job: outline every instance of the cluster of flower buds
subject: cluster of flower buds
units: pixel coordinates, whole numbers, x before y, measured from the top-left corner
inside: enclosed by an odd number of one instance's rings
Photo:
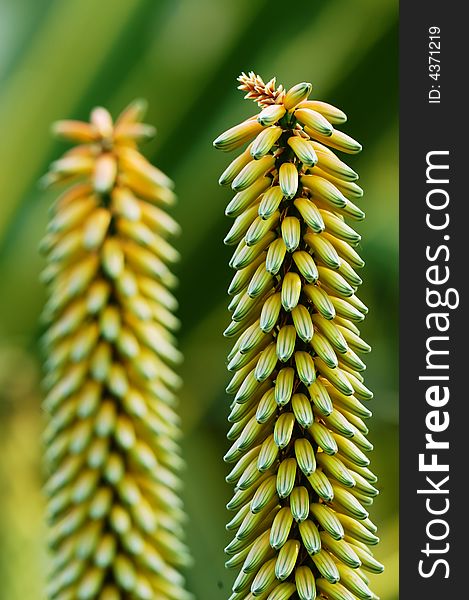
[[[140,122],[145,107],[139,101],[130,105],[114,123],[105,108],[93,109],[90,122],[62,121],[53,126],[56,134],[78,144],[53,164],[43,183],[71,183],[55,203],[42,248],[48,263],[42,275],[49,292],[44,314],[47,328],[44,338],[47,395],[44,404],[49,420],[45,436],[47,465],[50,475],[46,486],[53,553],[53,571],[47,596],[52,600],[119,600],[124,598],[188,600],[179,568],[188,563],[188,553],[182,540],[184,513],[179,494],[182,462],[178,445],[179,427],[175,393],[181,383],[173,368],[181,360],[173,332],[179,325],[173,312],[178,304],[170,291],[176,281],[168,266],[178,259],[178,254],[165,238],[178,232],[178,224],[163,210],[175,201],[171,181],[138,152],[137,143],[154,133],[153,128]]]
[[[361,236],[345,222],[347,218],[360,221],[365,215],[354,202],[362,196],[355,171],[345,164],[331,149],[352,154],[362,150],[359,143],[334,127],[347,121],[343,112],[327,103],[309,99],[311,84],[302,82],[287,91],[251,73],[240,77],[240,88],[261,107],[261,112],[223,133],[213,144],[225,152],[248,145],[220,176],[220,185],[230,185],[235,193],[225,212],[235,219],[224,243],[236,246],[230,265],[236,272],[229,288],[231,321],[224,335],[236,339],[228,358],[228,370],[234,373],[226,391],[234,396],[229,417],[231,447],[224,459],[233,466],[226,480],[234,485],[234,495],[227,507],[236,514],[227,526],[236,536],[226,549],[229,566],[239,569],[230,600],[274,600],[326,598],[330,600],[375,599],[365,572],[379,573],[383,569],[369,548],[378,542],[375,526],[367,515],[377,491],[366,453],[372,450],[364,420],[372,415],[364,403],[373,397],[363,380],[364,363],[358,354],[371,350],[361,338],[357,325],[368,311],[355,292],[362,281],[356,270],[364,265],[356,250]]]

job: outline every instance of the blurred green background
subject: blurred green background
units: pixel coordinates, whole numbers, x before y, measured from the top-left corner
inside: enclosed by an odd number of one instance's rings
[[[186,504],[190,518],[188,536],[196,564],[188,574],[188,586],[200,600],[226,598],[234,574],[224,571],[226,504],[231,491],[223,479],[228,471],[221,458],[228,447],[225,437],[228,402],[224,390],[228,377],[223,363],[230,344],[220,335],[228,322],[226,289],[231,275],[227,266],[230,252],[221,242],[230,224],[223,211],[231,195],[217,186],[217,179],[230,157],[213,149],[211,143],[218,133],[253,113],[253,108],[236,89],[237,74],[253,69],[267,79],[274,76],[287,87],[304,80],[313,82],[313,96],[332,102],[349,113],[346,131],[363,142],[364,152],[348,162],[359,172],[366,194],[361,204],[368,217],[358,228],[364,238],[362,253],[367,262],[361,296],[371,309],[362,331],[375,350],[368,357],[368,383],[375,391],[370,439],[375,443],[374,470],[380,475],[380,493],[371,515],[379,523],[382,541],[376,553],[387,569],[373,584],[383,600],[398,598],[398,453],[397,356],[398,171],[397,0],[323,0],[287,2],[251,0],[0,0],[0,283],[0,598],[7,600],[42,600],[47,567],[41,490],[40,439],[43,417],[40,406],[38,336],[38,318],[44,298],[38,277],[42,264],[37,250],[54,192],[40,193],[35,182],[64,147],[49,137],[50,122],[60,118],[87,118],[90,107],[102,103],[115,114],[133,97],[144,96],[150,105],[147,121],[158,126],[158,136],[143,151],[176,181],[179,203],[174,213],[183,226],[183,235],[176,243],[183,256],[179,269],[184,381],[181,404],[185,432]]]

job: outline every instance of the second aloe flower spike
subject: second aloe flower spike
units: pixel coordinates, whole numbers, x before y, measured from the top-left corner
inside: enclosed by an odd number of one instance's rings
[[[233,466],[226,480],[234,485],[234,495],[227,507],[235,513],[227,527],[236,536],[226,549],[229,566],[239,569],[230,600],[246,600],[256,597],[273,600],[326,598],[330,600],[376,599],[369,587],[366,572],[379,573],[383,567],[373,556],[370,547],[377,543],[376,528],[367,514],[377,492],[375,475],[369,470],[367,453],[372,450],[364,420],[372,415],[364,403],[373,398],[363,379],[364,364],[359,354],[371,350],[361,338],[357,325],[368,311],[355,292],[362,281],[356,270],[365,264],[355,250],[361,236],[346,223],[346,219],[361,220],[365,215],[354,202],[362,196],[357,174],[332,151],[354,154],[362,149],[359,143],[334,127],[347,121],[344,112],[322,101],[308,100],[312,84],[301,83],[286,91],[252,73],[239,77],[240,89],[260,106],[261,112],[222,134],[214,142],[215,147],[227,151],[249,144],[221,175],[220,184],[231,186],[235,193],[225,212],[235,219],[224,243],[237,246],[229,265],[237,271],[229,288],[232,321],[224,334],[235,339],[227,367],[234,375],[226,390],[234,396],[229,417],[231,427],[227,436],[233,443],[224,459]]]
[[[177,233],[178,225],[164,210],[175,201],[171,181],[139,153],[137,143],[153,133],[153,128],[140,122],[144,109],[142,102],[134,102],[114,122],[105,108],[93,109],[90,122],[60,121],[53,126],[56,133],[77,144],[53,164],[43,183],[66,183],[70,185],[55,203],[42,248],[48,262],[42,277],[48,288],[48,300],[43,315],[48,327],[44,337],[47,396],[43,405],[49,417],[45,438],[49,479],[46,486],[53,555],[53,570],[48,591],[50,600],[120,600],[126,598],[145,600],[158,598],[189,600],[179,568],[188,564],[188,552],[182,540],[185,515],[179,494],[181,459],[178,444],[179,433],[176,393],[181,380],[174,370],[181,358],[173,331],[179,324],[173,313],[177,303],[170,290],[177,282],[169,267],[179,256],[165,238]]]

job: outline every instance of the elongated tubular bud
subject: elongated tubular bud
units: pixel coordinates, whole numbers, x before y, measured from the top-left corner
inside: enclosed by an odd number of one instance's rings
[[[284,195],[287,199],[293,198],[297,192],[298,186],[298,173],[295,165],[289,162],[285,162],[280,166],[279,171],[279,184],[282,191]]]
[[[313,167],[318,161],[318,157],[313,145],[311,141],[306,140],[299,136],[293,136],[288,139],[288,144],[293,150],[300,161],[306,166]]]
[[[285,95],[283,102],[284,105],[287,110],[291,110],[308,97],[311,92],[312,88],[311,84],[306,82],[302,82],[292,87]]]
[[[372,415],[362,403],[373,396],[363,382],[364,363],[358,353],[370,351],[356,325],[368,310],[355,294],[362,281],[355,270],[364,265],[355,248],[361,236],[345,222],[348,217],[359,221],[365,214],[351,201],[361,197],[361,190],[354,182],[359,176],[329,148],[354,153],[361,148],[357,142],[333,127],[346,121],[345,113],[326,103],[307,99],[312,86],[302,83],[286,92],[252,73],[240,76],[243,91],[263,108],[256,121],[264,128],[249,149],[256,161],[245,163],[245,153],[231,164],[239,170],[232,184],[238,190],[247,184],[256,190],[244,204],[235,197],[226,213],[237,218],[227,238],[238,245],[230,264],[238,270],[229,289],[238,294],[230,304],[233,320],[229,334],[239,336],[229,356],[229,370],[236,372],[228,390],[236,394],[229,419],[233,424],[228,437],[235,442],[224,460],[238,462],[228,479],[237,486],[229,508],[242,512],[243,518],[232,520],[229,529],[238,532],[228,551],[240,551],[240,541],[249,526],[251,549],[246,558],[228,561],[228,566],[242,567],[233,587],[233,600],[260,597],[272,600],[293,597],[312,600],[319,595],[330,600],[349,600],[375,597],[366,584],[361,568],[378,573],[382,567],[365,548],[375,545],[378,540],[368,518],[368,507],[378,492],[367,454],[372,448],[363,419]],[[256,517],[274,507],[276,512],[255,529]],[[253,268],[245,266],[253,248],[258,248]],[[248,320],[247,316],[254,305],[256,316]]]
[[[286,110],[284,106],[275,104],[268,106],[262,110],[257,119],[258,123],[263,126],[270,126],[279,121],[285,114]]]
[[[312,101],[308,100],[299,104],[299,108],[307,108],[315,111],[321,114],[333,125],[345,123],[347,121],[347,117],[345,113],[332,105],[325,102],[319,101]]]
[[[274,159],[272,155],[266,155],[258,160],[254,160],[246,165],[235,178],[232,183],[232,188],[236,191],[242,191],[246,189],[262,176],[270,170],[274,163]]]
[[[323,136],[330,136],[333,131],[333,127],[327,120],[327,119],[320,114],[310,109],[302,108],[295,111],[295,116],[302,125]]]
[[[142,115],[142,102],[131,104],[115,123],[104,108],[93,109],[90,124],[70,121],[56,123],[53,130],[62,137],[84,145],[72,149],[50,167],[54,182],[77,180],[55,203],[43,248],[46,255],[48,299],[44,315],[48,327],[44,336],[46,397],[43,404],[50,420],[45,435],[50,520],[53,573],[48,592],[50,598],[88,599],[147,598],[166,597],[187,600],[191,597],[184,589],[184,580],[178,570],[190,561],[181,530],[185,517],[178,493],[180,486],[179,416],[174,412],[180,379],[173,368],[182,360],[173,336],[179,322],[172,313],[178,304],[170,291],[176,280],[167,266],[178,259],[178,254],[165,238],[178,232],[178,225],[163,209],[174,201],[171,181],[139,153],[135,143],[153,134],[153,128],[138,122]],[[253,121],[236,134],[242,139],[262,127]],[[226,142],[231,147],[240,141],[231,135]]]
[[[256,121],[248,120],[241,124],[234,127],[217,138],[212,144],[217,148],[226,151],[230,151],[242,145],[256,136],[262,129],[262,125]]]
[[[282,128],[277,126],[273,126],[263,130],[257,137],[251,146],[251,151],[250,149],[251,156],[255,159],[259,159],[270,151],[279,138],[282,133]]]
[[[234,179],[245,166],[250,162],[252,157],[250,151],[250,146],[246,150],[229,165],[222,174],[219,179],[219,185],[230,185]]]

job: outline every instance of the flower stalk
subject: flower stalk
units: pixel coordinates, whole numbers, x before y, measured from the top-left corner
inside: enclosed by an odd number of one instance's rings
[[[179,323],[173,313],[178,304],[171,291],[177,281],[169,268],[179,257],[166,238],[178,233],[178,224],[164,211],[176,201],[170,179],[145,159],[138,150],[138,143],[154,134],[154,128],[140,122],[146,105],[138,100],[125,109],[114,123],[106,109],[93,109],[90,122],[60,121],[53,126],[55,134],[77,144],[52,164],[42,183],[46,185],[64,183],[68,186],[52,207],[47,233],[41,245],[48,262],[42,276],[49,294],[43,317],[48,327],[44,336],[47,428],[45,433],[46,461],[49,477],[46,487],[53,566],[47,597],[56,600],[104,600],[165,598],[180,600],[189,599],[180,570],[190,560],[183,540],[182,527],[185,517],[179,493],[182,462],[178,445],[179,431],[176,395],[180,380],[174,369],[181,360],[174,333]]]
[[[318,100],[309,100],[311,84],[301,83],[288,90],[275,86],[275,79],[266,84],[255,73],[241,74],[239,88],[262,109],[259,114],[219,135],[213,146],[227,152],[248,145],[219,178],[222,185],[230,185],[236,193],[225,213],[235,220],[224,242],[236,246],[230,265],[236,272],[229,289],[232,320],[224,334],[236,340],[228,358],[228,369],[234,374],[226,390],[234,395],[228,420],[232,424],[227,437],[233,442],[224,459],[233,466],[226,480],[234,486],[234,495],[227,507],[236,514],[226,527],[236,536],[226,548],[228,566],[239,570],[230,600],[246,600],[256,597],[273,600],[326,598],[330,600],[374,600],[366,573],[380,573],[383,568],[369,549],[379,541],[367,511],[378,492],[367,454],[372,450],[365,421],[371,414],[365,404],[373,397],[362,378],[365,365],[359,355],[370,350],[357,327],[369,310],[355,294],[362,281],[356,270],[365,265],[356,250],[361,237],[346,221],[364,219],[364,212],[354,203],[363,193],[356,181],[359,176],[330,149],[352,154],[362,150],[359,143],[335,127],[347,121],[343,111]]]

